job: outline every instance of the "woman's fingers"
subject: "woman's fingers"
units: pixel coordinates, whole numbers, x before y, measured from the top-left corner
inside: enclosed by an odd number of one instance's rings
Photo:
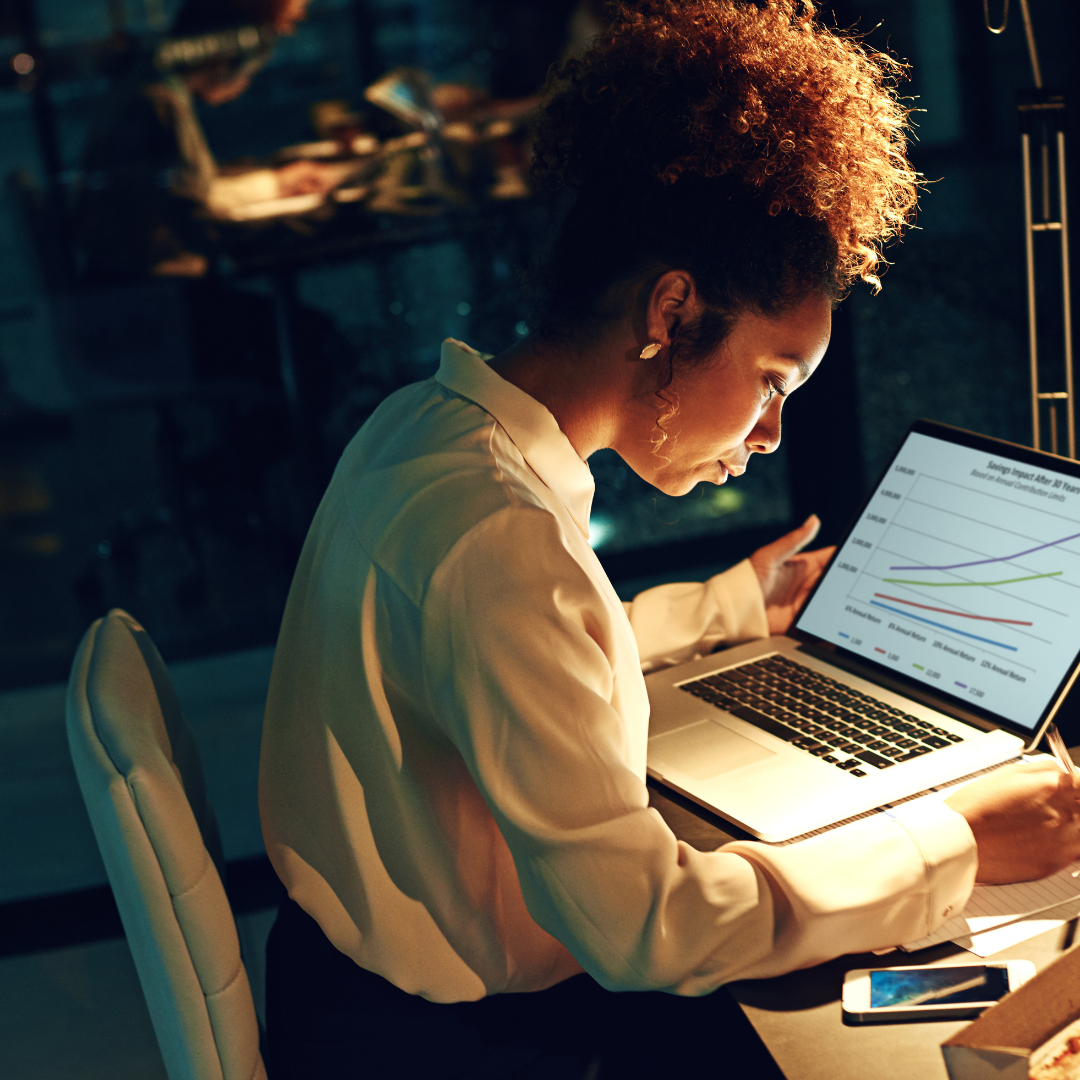
[[[814,539],[821,527],[820,519],[815,515],[811,515],[802,525],[755,552],[751,559],[752,564],[773,567],[780,565],[797,553]]]
[[[801,550],[819,533],[821,523],[816,515],[811,515],[803,525],[768,545],[761,548],[749,558],[758,578],[767,610],[769,630],[772,634],[785,632],[834,552],[834,546],[806,553]]]
[[[324,163],[302,159],[277,168],[277,173],[282,196],[317,193],[324,194],[332,188],[336,179],[336,173]]]
[[[795,594],[792,600],[796,608],[800,607],[820,577],[825,567],[836,550],[835,546],[802,553],[790,560],[789,564],[797,564],[799,572],[795,588]]]
[[[815,537],[820,528],[820,520],[812,514],[803,525],[758,550],[751,555],[749,560],[758,578],[767,605],[773,602],[773,594],[780,585],[779,574],[787,562]]]

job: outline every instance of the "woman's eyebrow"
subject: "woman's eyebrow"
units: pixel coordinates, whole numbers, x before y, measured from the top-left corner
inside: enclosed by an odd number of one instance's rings
[[[798,367],[800,374],[800,382],[805,382],[809,377],[811,373],[811,368],[809,362],[803,358],[793,354],[781,353],[777,355],[783,359],[789,360],[795,363]]]

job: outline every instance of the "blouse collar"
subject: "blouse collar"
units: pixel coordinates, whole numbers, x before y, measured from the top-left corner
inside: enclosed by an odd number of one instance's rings
[[[591,471],[585,461],[581,459],[549,410],[536,400],[491,370],[487,363],[491,358],[454,339],[447,339],[442,345],[441,364],[435,378],[444,387],[474,402],[494,417],[507,433],[533,471],[565,506],[586,538],[595,484]]]

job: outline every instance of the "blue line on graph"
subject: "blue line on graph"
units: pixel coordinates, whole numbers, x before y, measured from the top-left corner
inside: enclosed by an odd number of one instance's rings
[[[850,638],[850,635],[846,633],[842,632],[838,632],[839,636],[845,637],[846,638]]]
[[[905,617],[923,622],[935,627],[976,640],[1012,651],[1018,651],[1017,647],[1009,645],[956,629],[956,628],[914,615],[871,599],[870,604],[896,613]]]
[[[1068,541],[1080,538],[1080,532],[1052,542],[1047,543],[1004,557],[991,558],[942,566],[889,566],[890,571],[933,570],[950,570],[1004,561],[1009,561],[1047,548],[1056,546]]]

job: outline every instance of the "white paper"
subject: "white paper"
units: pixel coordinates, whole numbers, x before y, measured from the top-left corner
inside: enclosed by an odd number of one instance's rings
[[[1080,900],[1080,860],[1051,876],[1037,881],[998,886],[976,886],[962,914],[948,921],[932,934],[922,939],[900,946],[905,951],[913,951],[945,942],[983,935],[987,932],[1049,910],[1074,899]],[[1043,927],[1016,939],[1021,940],[1049,928]],[[1003,944],[990,951],[1003,948]]]
[[[1044,932],[1064,925],[1069,920],[1065,918],[1050,918],[1034,916],[984,932],[969,939],[960,939],[956,942],[971,953],[986,958],[1022,941],[1027,940]]]

